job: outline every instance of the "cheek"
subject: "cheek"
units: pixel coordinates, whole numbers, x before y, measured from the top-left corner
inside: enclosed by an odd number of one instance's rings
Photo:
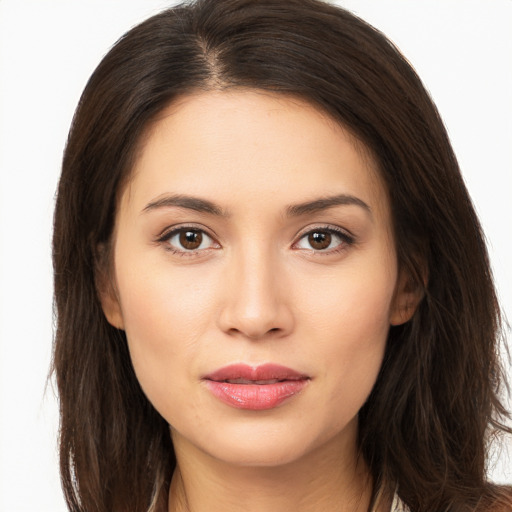
[[[374,385],[382,363],[389,329],[389,318],[396,278],[396,272],[392,259],[387,264],[378,263],[352,270],[344,274],[342,279],[337,279],[338,286],[329,288],[329,293],[316,293],[311,297],[309,312],[311,319],[309,325],[313,328],[308,334],[316,340],[315,347],[311,354],[325,384],[324,400],[333,406],[323,410],[332,416],[332,425],[342,425],[355,416],[368,397]]]
[[[375,258],[365,258],[346,268],[341,267],[319,279],[315,276],[301,288],[309,291],[301,294],[301,305],[299,314],[305,318],[309,318],[309,326],[318,333],[324,332],[326,339],[338,338],[339,342],[332,345],[340,349],[346,344],[362,351],[364,347],[377,341],[381,342],[383,334],[387,334],[397,274],[394,258],[382,258],[382,262]]]
[[[168,419],[170,409],[179,405],[180,396],[184,396],[182,386],[196,374],[196,366],[201,352],[200,344],[211,324],[211,315],[210,310],[214,299],[211,290],[215,289],[215,284],[183,272],[172,272],[170,266],[147,260],[145,265],[132,266],[132,260],[124,262],[120,257],[116,263],[117,285],[121,301],[121,309],[131,358],[139,383],[151,402]]]

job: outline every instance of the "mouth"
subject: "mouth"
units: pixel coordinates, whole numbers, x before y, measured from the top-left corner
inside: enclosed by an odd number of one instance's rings
[[[285,379],[277,380],[279,379],[257,380],[251,380],[239,378],[240,379],[227,379],[220,382],[224,382],[234,384],[263,385],[274,384],[279,382],[283,382],[287,380],[293,380],[291,379]]]
[[[203,378],[209,391],[218,399],[225,404],[238,409],[255,410],[265,410],[275,408],[301,392],[310,380],[309,376],[283,366],[270,364],[253,367],[243,364],[237,364],[221,368]]]

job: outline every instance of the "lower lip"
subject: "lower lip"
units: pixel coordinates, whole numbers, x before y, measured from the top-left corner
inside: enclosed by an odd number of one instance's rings
[[[238,409],[255,410],[265,410],[274,408],[302,391],[309,380],[306,379],[277,382],[272,384],[238,384],[206,380],[207,387],[214,396],[226,404]]]

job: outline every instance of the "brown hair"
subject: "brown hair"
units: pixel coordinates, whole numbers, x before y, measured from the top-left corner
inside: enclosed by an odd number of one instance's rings
[[[411,322],[390,329],[384,361],[375,387],[359,414],[359,448],[371,471],[376,488],[397,492],[413,512],[482,510],[491,503],[511,504],[509,493],[485,481],[487,443],[493,432],[509,430],[503,423],[508,416],[498,397],[502,373],[497,355],[500,326],[500,316],[482,232],[438,112],[411,66],[381,33],[347,11],[316,0],[202,0],[163,11],[129,31],[103,59],[86,86],[75,115],[64,156],[56,204],[53,247],[57,325],[55,340],[54,366],[60,398],[60,458],[63,487],[69,508],[75,511],[143,511],[166,501],[175,458],[167,424],[142,393],[131,364],[124,333],[107,324],[94,286],[99,247],[107,246],[113,231],[117,196],[129,175],[140,142],[151,120],[179,95],[201,90],[244,87],[300,96],[325,111],[355,135],[374,156],[387,186],[391,204],[399,264],[424,288],[424,297]]]

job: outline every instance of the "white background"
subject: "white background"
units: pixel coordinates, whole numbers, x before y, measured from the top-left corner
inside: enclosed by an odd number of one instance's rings
[[[45,395],[45,381],[50,362],[52,337],[52,285],[50,250],[52,211],[62,152],[73,112],[88,77],[110,46],[129,28],[172,2],[160,0],[0,0],[0,439],[0,512],[57,512],[65,510],[59,484],[56,453],[57,409],[54,392],[50,384]],[[504,310],[512,318],[512,0],[344,0],[339,2],[382,30],[399,46],[420,74],[438,106],[447,126],[468,186],[488,237],[493,266]],[[503,454],[489,476],[497,481],[512,483],[512,461]]]

